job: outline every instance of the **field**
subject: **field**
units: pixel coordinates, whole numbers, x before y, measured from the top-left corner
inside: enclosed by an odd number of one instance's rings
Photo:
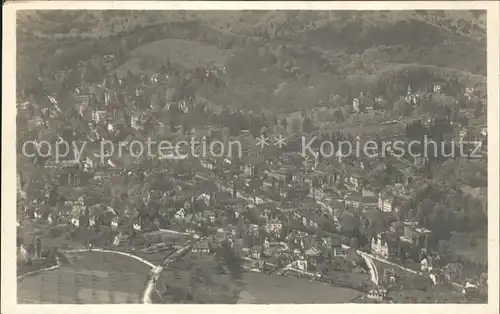
[[[360,295],[359,291],[344,288],[336,287],[317,282],[310,283],[308,279],[299,279],[274,275],[269,275],[258,273],[249,272],[244,274],[244,280],[245,288],[240,294],[239,304],[247,304],[294,303],[304,304],[305,303],[346,303]]]
[[[82,303],[86,304],[119,303],[141,303],[141,295],[148,279],[149,267],[136,260],[119,255],[97,252],[83,252],[69,255],[70,266],[61,268],[25,278],[18,283],[18,303],[48,303],[69,304]]]
[[[31,264],[29,265],[22,263],[18,263],[17,266],[17,276],[18,276],[31,272],[50,267],[51,265],[44,259],[40,259],[42,260],[33,260]]]

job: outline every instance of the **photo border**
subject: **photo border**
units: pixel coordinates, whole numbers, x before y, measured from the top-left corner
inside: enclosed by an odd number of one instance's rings
[[[413,10],[420,9],[463,10],[468,9],[487,10],[487,48],[488,132],[490,139],[488,143],[488,289],[488,304],[381,304],[374,306],[370,304],[325,304],[233,305],[148,305],[147,310],[151,313],[163,313],[168,306],[168,310],[177,313],[191,313],[210,310],[219,313],[253,313],[260,310],[269,313],[287,312],[292,313],[333,311],[384,313],[442,313],[448,311],[456,313],[498,313],[499,275],[498,271],[499,193],[499,103],[499,1],[436,1],[416,2],[412,1],[336,2],[315,1],[311,2],[257,1],[253,2],[217,1],[204,2],[192,1],[135,1],[36,1],[16,2],[6,2],[3,7],[3,70],[2,87],[3,91],[2,122],[2,184],[3,206],[1,227],[2,273],[1,279],[2,291],[2,313],[90,313],[107,313],[119,311],[123,313],[140,313],[146,309],[141,304],[105,305],[31,305],[17,304],[16,299],[17,284],[16,275],[15,223],[16,193],[16,127],[15,123],[16,67],[16,10],[23,10],[146,10],[289,10]]]

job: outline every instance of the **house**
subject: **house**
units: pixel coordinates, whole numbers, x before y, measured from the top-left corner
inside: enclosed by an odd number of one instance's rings
[[[476,283],[472,283],[469,281],[467,281],[462,291],[463,294],[466,295],[473,295],[477,294],[478,287]]]
[[[57,214],[58,213],[49,213],[48,218],[47,216],[48,223],[54,225],[52,224],[57,224],[59,217]]]
[[[431,83],[429,87],[430,92],[436,93],[439,94],[443,92],[446,87],[446,83],[441,81],[438,81]]]
[[[347,257],[349,254],[349,249],[341,246],[337,247],[334,247],[333,250],[334,256]]]
[[[130,118],[130,125],[134,130],[138,130],[142,129],[143,125],[142,124],[142,117],[140,114],[136,113],[132,113],[131,117]]]
[[[34,250],[35,252],[34,245],[32,244],[21,244],[18,250],[18,260],[24,263],[29,263],[34,257]]]
[[[322,251],[315,246],[312,246],[312,247],[306,250],[305,250],[304,254],[310,264],[316,266],[320,257]]]
[[[345,185],[349,190],[358,192],[362,190],[362,178],[361,174],[357,173],[352,173],[354,174],[348,174],[346,177]]]
[[[344,197],[344,201],[346,209],[352,209],[356,210],[360,209],[363,203],[363,197],[359,194],[348,194]]]
[[[177,211],[174,215],[175,218],[178,219],[183,220],[185,218],[186,214],[186,213],[184,208],[181,208],[181,209]]]
[[[292,262],[292,265],[293,267],[303,271],[307,271],[308,267],[308,263],[307,260],[301,257],[298,258],[298,259]]]
[[[151,84],[158,84],[160,81],[160,75],[159,73],[155,73],[151,75],[150,80]]]
[[[271,209],[267,208],[265,208],[261,211],[260,215],[260,219],[264,221],[267,221],[271,219],[272,213]]]
[[[428,272],[432,271],[432,263],[433,262],[429,261],[429,257],[425,257],[427,258],[424,258],[420,261],[421,269],[422,272]]]
[[[397,240],[397,238],[391,236],[394,234],[384,233],[379,233],[376,237],[372,238],[371,245],[371,249],[372,253],[386,259],[397,255],[399,250]]]
[[[396,283],[396,270],[393,268],[387,268],[383,270],[383,280],[385,283],[389,283],[393,284]]]
[[[258,260],[249,260],[247,263],[248,270],[249,269],[252,271],[260,272],[264,270],[265,262],[265,261],[260,259]]]
[[[140,219],[135,219],[132,225],[132,226],[135,231],[141,231],[142,229],[142,224]]]
[[[291,200],[299,200],[307,198],[309,194],[310,189],[307,185],[303,184],[295,184],[295,185],[288,187],[287,187],[280,192],[280,196],[286,199]]]
[[[310,192],[309,196],[315,199],[321,200],[322,199],[325,197],[325,193],[322,186],[317,186],[311,185]]]
[[[380,211],[387,212],[391,212],[393,211],[393,207],[392,207],[394,199],[394,197],[391,191],[387,190],[383,190],[379,192],[378,201],[378,208]]]
[[[92,116],[92,122],[93,120],[96,124],[100,123],[105,123],[103,122],[107,121],[107,111],[103,110],[93,109],[91,114]]]
[[[354,112],[359,113],[360,111],[360,104],[358,99],[356,97],[354,100],[353,98],[352,107]]]
[[[266,232],[270,233],[271,234],[279,234],[281,231],[283,227],[283,224],[279,219],[275,218],[267,221],[265,228]]]
[[[444,284],[447,282],[446,275],[443,273],[439,271],[438,272],[434,272],[430,274],[429,273],[429,277],[432,281],[434,285],[440,284]]]
[[[205,69],[205,77],[212,77],[219,78],[226,73],[226,67],[224,66],[220,68],[216,67],[209,67]]]
[[[374,301],[381,302],[387,298],[387,289],[379,288],[375,289],[370,290],[366,297],[367,298]]]
[[[261,258],[261,254],[263,250],[263,247],[260,245],[254,245],[250,250],[250,257],[254,259],[259,259]]]
[[[396,195],[398,196],[394,197],[392,204],[392,209],[394,213],[399,213],[406,209],[410,206],[411,199],[409,196],[403,195]]]
[[[89,215],[88,219],[88,223],[89,227],[91,227],[96,226],[96,222],[97,218],[95,215]]]
[[[404,221],[404,233],[403,237],[405,241],[413,245],[414,247],[427,249],[433,246],[433,238],[432,231],[422,227],[418,227],[418,223],[411,221]]]
[[[111,221],[110,226],[114,229],[118,228],[120,225],[120,220],[118,216],[116,216],[111,219]]]
[[[409,196],[401,194],[404,192],[402,187],[396,187],[392,189],[385,189],[379,192],[378,201],[378,209],[381,211],[391,213],[391,212],[398,213],[403,209],[409,206],[411,199]]]
[[[307,228],[311,228],[315,229],[319,228],[319,224],[315,221],[315,217],[312,215],[308,213],[301,215],[301,222],[303,226]]]
[[[198,212],[193,214],[191,213],[186,214],[185,219],[184,219],[187,223],[192,224],[197,226],[201,226],[204,219],[203,218],[201,213]]]
[[[36,208],[34,211],[34,216],[35,220],[42,220],[43,218],[43,214],[41,209],[40,208]]]
[[[70,222],[72,226],[79,227],[80,225],[80,221],[79,216],[71,216]]]
[[[113,222],[115,222],[117,228],[118,224],[118,218],[116,213],[114,209],[108,206],[105,210],[101,210],[101,213],[96,213],[96,215],[99,221],[99,224],[110,227],[113,227]]]
[[[214,223],[216,219],[215,212],[211,210],[205,210],[203,213],[204,220],[205,219],[209,221],[209,222]]]
[[[200,241],[195,243],[193,246],[191,251],[197,253],[203,253],[207,254],[211,252],[211,248],[209,240],[205,239],[203,239]]]
[[[248,227],[248,232],[249,234],[258,235],[259,233],[259,226],[256,224],[249,224]]]
[[[129,238],[129,236],[120,232],[115,236],[113,240],[113,244],[116,246],[118,246],[122,244],[128,240]]]

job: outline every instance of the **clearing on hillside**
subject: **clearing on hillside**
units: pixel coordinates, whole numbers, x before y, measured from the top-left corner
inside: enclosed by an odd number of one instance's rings
[[[148,69],[147,61],[163,64],[169,61],[180,65],[186,68],[193,68],[199,66],[223,66],[230,53],[230,50],[222,50],[216,47],[197,41],[178,39],[166,39],[149,43],[141,46],[133,50],[129,53],[129,60],[122,65],[117,72],[125,74],[129,70],[134,73]]]

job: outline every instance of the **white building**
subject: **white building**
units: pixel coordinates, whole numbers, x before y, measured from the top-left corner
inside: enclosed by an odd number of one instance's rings
[[[397,247],[395,242],[391,241],[387,238],[387,234],[383,233],[379,233],[376,237],[372,238],[371,245],[371,249],[372,253],[386,259],[390,257],[392,255],[397,252]]]
[[[353,110],[356,112],[359,112],[360,110],[359,101],[356,97],[353,101],[352,106],[353,106]]]
[[[378,208],[380,211],[387,212],[392,212],[393,208],[393,205],[394,197],[386,191],[382,191],[379,193],[378,202]]]
[[[298,269],[303,271],[307,271],[307,260],[300,258],[302,259],[297,260],[293,262],[293,266]]]
[[[184,219],[186,214],[184,208],[181,208],[180,210],[176,212],[174,217],[178,219]]]
[[[106,111],[100,110],[92,110],[92,119],[95,123],[99,123],[105,120],[106,118]]]
[[[272,219],[268,221],[265,227],[267,233],[280,233],[283,227],[283,225],[281,221],[277,219]]]

